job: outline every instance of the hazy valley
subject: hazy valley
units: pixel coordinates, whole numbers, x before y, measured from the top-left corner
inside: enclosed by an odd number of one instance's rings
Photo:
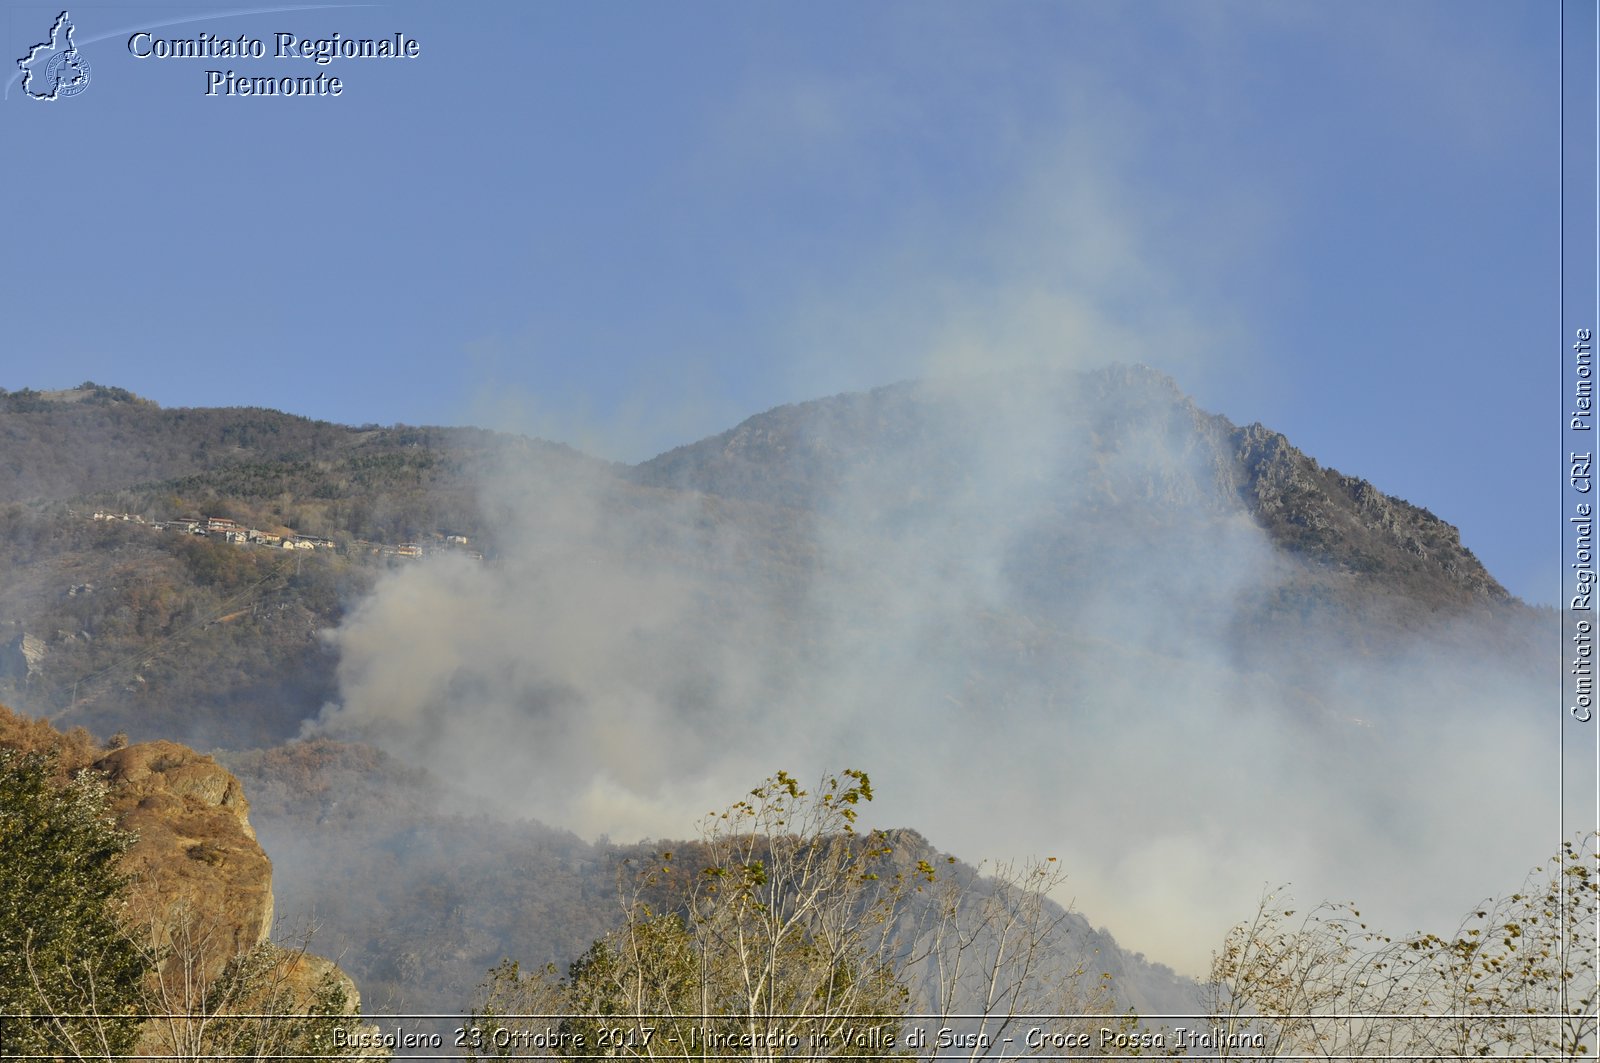
[[[1067,869],[1073,945],[1114,975],[1124,1000],[1144,1010],[1177,1009],[1191,989],[1163,963],[1193,975],[1265,884],[1292,880],[1315,895],[1362,896],[1396,919],[1452,918],[1487,893],[1513,886],[1550,845],[1521,836],[1551,754],[1540,729],[1553,614],[1511,598],[1443,520],[1356,477],[1323,467],[1278,433],[1197,409],[1168,377],[1141,367],[915,382],[779,408],[635,466],[612,465],[557,444],[468,428],[342,427],[259,409],[166,409],[113,387],[0,396],[0,703],[63,726],[211,749],[245,786],[282,912],[315,913],[321,953],[338,956],[372,1008],[457,1009],[501,957],[566,964],[616,922],[616,865],[643,839],[673,839],[771,773],[867,769],[880,790],[874,822],[900,829],[908,853],[990,860],[1049,853]],[[278,540],[269,545],[151,525],[183,516],[221,518]],[[292,535],[330,540],[331,549],[282,549]],[[418,557],[377,548],[416,543]]]

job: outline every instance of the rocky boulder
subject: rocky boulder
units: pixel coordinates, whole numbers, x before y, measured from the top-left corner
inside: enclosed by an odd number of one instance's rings
[[[168,963],[176,963],[187,950],[191,964],[198,958],[206,970],[216,970],[230,958],[268,939],[274,914],[270,861],[257,842],[248,818],[248,804],[239,781],[210,757],[168,741],[136,744],[109,753],[92,764],[111,784],[112,805],[122,827],[136,833],[138,840],[124,857],[125,868],[136,880],[130,898],[130,913],[136,922],[153,926],[167,945],[175,935],[188,937],[188,948],[175,950]]]
[[[122,859],[130,881],[126,896],[126,925],[165,957],[150,981],[151,1010],[198,1016],[266,1009],[298,1013],[316,1006],[333,987],[352,1011],[360,1002],[354,983],[334,963],[306,952],[299,941],[283,947],[269,941],[274,919],[271,864],[249,821],[249,804],[238,779],[209,756],[172,742],[156,741],[114,748],[101,745],[80,727],[65,733],[0,706],[0,747],[53,753],[61,782],[84,770],[101,774],[109,787],[109,806],[121,827],[137,837]],[[148,1023],[140,1037],[139,1052],[160,1058],[178,1053],[177,1044],[201,1025],[169,1021]],[[256,971],[254,977],[240,982],[241,963]],[[249,989],[217,990],[229,980]]]

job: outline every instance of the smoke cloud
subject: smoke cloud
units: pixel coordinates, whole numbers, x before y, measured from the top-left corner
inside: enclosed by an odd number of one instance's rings
[[[1254,289],[1274,291],[1273,244],[1291,232],[1284,216],[1317,207],[1269,181],[1276,157],[1201,167],[1196,131],[1121,94],[1088,62],[1018,98],[980,96],[1004,59],[963,33],[951,64],[979,64],[958,101],[906,98],[886,79],[819,94],[813,81],[754,86],[703,153],[729,201],[775,198],[832,174],[888,182],[896,160],[876,157],[876,122],[924,131],[931,144],[960,115],[1043,114],[1020,129],[994,124],[962,159],[998,160],[972,178],[995,184],[991,210],[951,209],[902,181],[884,201],[893,224],[816,267],[781,273],[788,314],[770,313],[760,343],[791,398],[915,377],[919,381],[798,411],[720,441],[699,459],[746,470],[724,498],[581,464],[506,462],[481,477],[498,556],[483,565],[432,559],[389,576],[331,637],[341,656],[341,696],[315,726],[368,739],[494,799],[506,810],[592,835],[676,837],[780,767],[804,778],[850,766],[873,774],[878,825],[911,826],[966,860],[1054,854],[1065,863],[1077,908],[1133,949],[1198,974],[1230,924],[1249,917],[1264,887],[1289,882],[1305,901],[1348,897],[1393,931],[1449,926],[1481,896],[1520,885],[1527,868],[1556,847],[1556,713],[1525,668],[1489,653],[1471,617],[1371,647],[1262,623],[1260,605],[1293,594],[1305,572],[1273,544],[1240,503],[1212,424],[1158,374],[1081,375],[1106,363],[1157,362],[1189,386],[1272,373],[1237,308]],[[1106,25],[1093,41],[1155,78],[1146,57]],[[1156,79],[1177,116],[1193,86]],[[1186,165],[1182,192],[1152,176]]]
[[[1443,631],[1377,657],[1341,659],[1327,648],[1284,639],[1269,664],[1241,659],[1240,634],[1252,604],[1288,585],[1298,571],[1228,493],[1202,417],[1157,373],[1083,377],[1070,373],[941,377],[807,410],[807,452],[788,456],[838,474],[811,478],[806,509],[641,485],[602,467],[552,460],[486,471],[483,490],[501,556],[483,565],[440,557],[391,574],[336,632],[342,696],[317,726],[374,742],[493,800],[505,811],[615,840],[678,836],[779,767],[806,778],[852,765],[873,774],[879,825],[913,827],[968,860],[1051,854],[1065,861],[1079,911],[1151,957],[1198,974],[1229,923],[1247,917],[1263,888],[1291,880],[1307,900],[1349,896],[1395,929],[1448,922],[1483,895],[1512,885],[1556,840],[1553,829],[1526,841],[1529,826],[1551,821],[1534,786],[1553,754],[1526,676],[1471,648],[1472,634]]]

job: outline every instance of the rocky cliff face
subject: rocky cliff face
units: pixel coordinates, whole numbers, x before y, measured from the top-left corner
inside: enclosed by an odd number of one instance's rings
[[[25,683],[34,676],[47,651],[44,641],[24,631],[0,648],[0,677],[9,677]]]
[[[270,862],[258,843],[248,818],[248,805],[238,780],[209,757],[171,742],[159,741],[138,744],[111,752],[93,762],[92,768],[105,774],[111,786],[112,805],[123,828],[137,833],[138,840],[124,857],[124,866],[136,882],[129,910],[136,922],[154,926],[163,937],[190,935],[201,954],[198,958],[206,970],[216,970],[230,958],[266,940],[272,928],[274,908]],[[175,953],[169,964],[185,958]]]
[[[1239,481],[1238,493],[1254,516],[1281,546],[1303,556],[1362,574],[1384,574],[1420,591],[1504,601],[1509,595],[1461,541],[1458,529],[1421,508],[1383,493],[1367,481],[1325,468],[1290,444],[1284,436],[1256,423],[1230,431],[1232,454]]]

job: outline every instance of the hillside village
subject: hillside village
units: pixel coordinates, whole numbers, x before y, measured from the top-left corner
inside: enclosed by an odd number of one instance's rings
[[[145,526],[155,530],[213,538],[233,544],[293,550],[326,550],[352,556],[377,556],[419,559],[429,554],[451,552],[478,561],[484,561],[483,553],[472,548],[468,536],[436,531],[431,541],[390,544],[353,539],[341,543],[332,539],[286,531],[280,534],[247,527],[230,518],[186,516],[167,520],[147,520],[143,515],[96,510],[90,519],[94,521],[115,521]]]

